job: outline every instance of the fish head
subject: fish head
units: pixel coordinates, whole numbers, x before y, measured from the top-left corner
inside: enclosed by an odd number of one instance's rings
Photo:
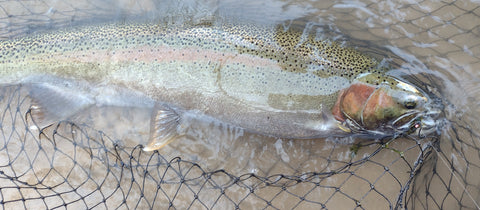
[[[336,119],[344,123],[353,131],[372,133],[384,135],[396,135],[400,133],[418,133],[418,135],[425,136],[436,130],[436,123],[435,118],[440,113],[439,109],[433,107],[431,99],[424,93],[414,86],[392,77],[373,73],[358,76],[350,86],[342,91],[332,111]]]

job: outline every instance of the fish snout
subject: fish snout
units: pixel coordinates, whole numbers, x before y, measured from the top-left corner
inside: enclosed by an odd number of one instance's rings
[[[438,107],[428,107],[427,111],[420,116],[420,121],[416,126],[417,128],[415,132],[421,138],[423,138],[429,135],[435,133],[439,134],[438,133],[440,130],[440,121],[439,119],[442,112],[440,108]]]

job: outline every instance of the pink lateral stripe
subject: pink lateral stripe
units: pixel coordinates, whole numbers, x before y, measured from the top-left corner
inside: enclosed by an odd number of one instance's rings
[[[272,60],[258,57],[248,54],[241,54],[229,52],[224,52],[193,47],[188,47],[181,49],[165,46],[157,46],[155,47],[145,46],[140,47],[125,49],[99,50],[75,51],[68,53],[57,53],[52,55],[50,59],[63,60],[70,62],[74,61],[83,62],[89,62],[100,63],[109,61],[112,62],[164,62],[176,61],[193,62],[203,62],[208,61],[225,64],[235,64],[239,63],[251,67],[259,66],[266,67],[278,67],[277,62]]]

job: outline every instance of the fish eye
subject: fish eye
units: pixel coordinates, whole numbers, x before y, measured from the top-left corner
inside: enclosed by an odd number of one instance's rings
[[[416,108],[417,103],[416,102],[415,100],[410,100],[412,99],[405,101],[404,106],[406,106],[404,107],[408,109],[412,109]]]

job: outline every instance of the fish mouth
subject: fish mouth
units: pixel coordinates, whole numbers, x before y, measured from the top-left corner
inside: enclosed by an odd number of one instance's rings
[[[356,133],[364,136],[378,138],[390,137],[394,136],[395,138],[404,135],[415,135],[420,138],[424,138],[428,136],[433,134],[438,133],[440,125],[438,118],[441,113],[441,109],[437,108],[430,108],[425,111],[413,110],[405,113],[394,120],[387,123],[375,130],[366,129],[354,121],[350,120],[347,120],[347,124],[352,133]]]
[[[436,109],[434,110],[429,110],[424,112],[414,111],[406,113],[395,120],[389,125],[386,126],[389,127],[397,133],[417,134],[421,139],[433,133],[435,133],[438,129],[438,124],[437,119],[441,111]],[[411,119],[405,123],[400,125],[396,125],[400,122],[406,119]]]
[[[441,114],[441,110],[437,109],[433,109],[421,114],[417,117],[418,121],[416,125],[415,123],[413,130],[412,128],[411,134],[414,134],[421,138],[424,138],[431,134],[439,134],[440,129],[440,125],[439,116]]]

